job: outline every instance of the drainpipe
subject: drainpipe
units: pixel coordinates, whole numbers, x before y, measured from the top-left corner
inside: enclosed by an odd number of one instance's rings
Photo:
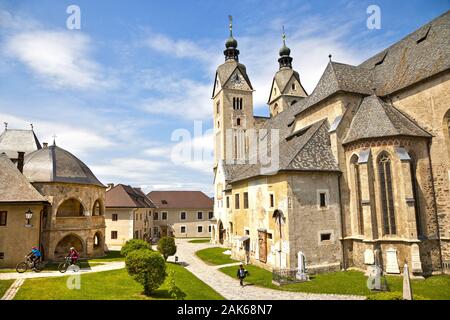
[[[344,213],[343,206],[341,198],[341,173],[339,173],[338,178],[338,195],[339,199],[340,215],[341,237],[342,259],[343,269],[346,270],[347,268],[346,260],[345,255],[344,236]]]
[[[438,241],[439,249],[439,255],[440,259],[441,271],[442,273],[444,270],[442,252],[442,245],[440,233],[439,218],[438,220],[437,206],[436,195],[434,177],[432,163],[430,150],[431,148],[431,139],[430,139],[427,144],[428,150],[428,157],[429,161],[430,171],[432,186],[433,199],[434,203],[434,207],[436,223]]]

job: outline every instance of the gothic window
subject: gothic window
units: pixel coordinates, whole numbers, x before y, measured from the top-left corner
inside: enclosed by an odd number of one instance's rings
[[[236,99],[237,98],[233,97],[233,107],[234,111],[236,108]]]
[[[242,98],[239,98],[239,109],[242,110],[243,105]]]
[[[351,160],[351,164],[353,173],[354,187],[354,194],[356,213],[358,225],[358,230],[359,234],[363,235],[364,233],[364,225],[362,205],[361,196],[361,190],[360,173],[358,161],[358,156],[354,155]]]
[[[423,231],[421,217],[419,202],[418,191],[418,184],[416,174],[416,169],[417,167],[416,162],[414,157],[410,154],[410,168],[411,178],[412,190],[414,199],[415,215],[416,221],[417,235],[419,236],[423,235]]]
[[[384,234],[396,234],[395,214],[394,209],[393,189],[392,185],[391,162],[389,156],[386,152],[382,152],[378,158],[378,169],[380,189],[381,205],[382,210],[383,228]]]
[[[236,122],[237,126],[240,126],[241,122],[240,118],[237,118]]]

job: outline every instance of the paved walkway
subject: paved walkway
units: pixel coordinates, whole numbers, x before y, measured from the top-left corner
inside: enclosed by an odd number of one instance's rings
[[[283,291],[270,289],[247,285],[243,287],[239,286],[239,281],[228,276],[218,270],[221,266],[210,266],[205,263],[195,255],[196,251],[206,248],[216,246],[211,244],[205,243],[200,244],[190,243],[186,240],[182,239],[177,239],[177,254],[180,263],[186,263],[186,268],[228,300],[361,300],[366,298],[359,296],[324,294],[314,294]],[[170,257],[169,260],[173,261],[175,257]],[[240,265],[238,263],[229,265]]]
[[[65,273],[61,273],[58,271],[49,271],[45,272],[45,271],[37,273],[32,271],[30,271],[20,274],[15,272],[7,273],[0,273],[0,280],[21,279],[35,278],[48,277],[55,277],[66,276],[76,273],[69,270]],[[125,267],[125,263],[121,261],[119,262],[105,262],[101,265],[92,266],[88,268],[83,268],[77,272],[81,274],[97,272],[114,270],[121,269]]]

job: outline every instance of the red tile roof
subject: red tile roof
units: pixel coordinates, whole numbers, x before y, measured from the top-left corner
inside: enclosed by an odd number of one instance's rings
[[[145,195],[141,190],[137,188],[133,188],[128,185],[119,184],[106,192],[106,207],[113,207],[136,208],[154,208],[155,206]]]
[[[147,196],[156,206],[157,208],[178,209],[203,209],[207,208],[212,210],[214,204],[213,200],[201,191],[153,191],[147,194]]]

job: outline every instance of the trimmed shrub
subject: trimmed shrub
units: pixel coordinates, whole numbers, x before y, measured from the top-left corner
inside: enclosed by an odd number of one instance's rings
[[[126,268],[130,276],[144,287],[144,294],[148,296],[155,290],[161,286],[165,279],[166,275],[166,266],[164,258],[157,252],[146,249],[141,249],[129,252],[125,260]]]
[[[163,237],[159,240],[157,248],[159,252],[163,255],[165,260],[170,256],[175,255],[177,248],[175,244],[175,239],[172,237]]]
[[[152,250],[150,244],[143,240],[137,239],[130,239],[132,240],[128,240],[124,245],[121,250],[121,255],[126,256],[131,252],[137,250],[145,249]]]

